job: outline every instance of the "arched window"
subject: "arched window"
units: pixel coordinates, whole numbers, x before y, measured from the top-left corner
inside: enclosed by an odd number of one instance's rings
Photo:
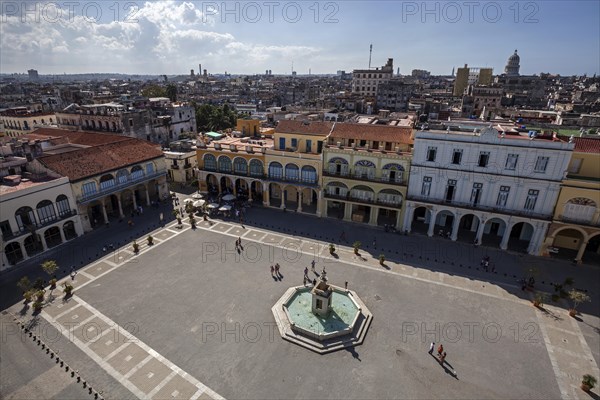
[[[260,160],[254,159],[252,159],[249,164],[250,170],[250,175],[253,176],[258,177],[262,177],[264,173],[263,164]]]
[[[56,219],[56,215],[54,207],[52,202],[48,200],[44,200],[39,202],[37,206],[37,210],[38,218],[41,224],[46,224],[44,223],[50,222]]]
[[[244,158],[238,157],[234,159],[234,171],[236,174],[247,175],[248,171],[248,166],[247,162]]]
[[[342,183],[338,182],[330,182],[326,187],[326,194],[334,196],[342,197],[346,197],[348,190],[347,186]]]
[[[219,172],[223,172],[230,173],[232,170],[232,163],[230,158],[226,156],[222,156],[218,158],[218,168]]]
[[[131,169],[131,178],[132,180],[136,180],[141,178],[144,177],[144,172],[141,166],[137,165]]]
[[[315,168],[311,166],[303,166],[301,170],[301,180],[302,182],[311,183],[316,183],[317,181],[317,173]]]
[[[69,201],[66,195],[59,195],[56,200],[56,203],[58,211],[59,216],[63,216],[70,213],[71,211]]]
[[[204,157],[204,169],[207,170],[212,171],[216,171],[217,167],[216,157],[211,154],[205,154]]]
[[[126,169],[122,169],[117,172],[117,184],[123,184],[127,182],[128,180],[129,173],[128,172]]]
[[[20,207],[15,213],[15,217],[19,230],[22,231],[28,229],[28,227],[37,225],[36,222],[35,215],[31,207]]]
[[[404,167],[399,164],[391,163],[385,165],[382,169],[382,180],[389,182],[394,182],[398,183],[402,182],[404,174]]]
[[[269,165],[269,178],[276,179],[282,179],[283,177],[283,169],[281,164],[277,162],[271,162]]]
[[[375,168],[376,170],[375,164],[370,161],[365,160],[361,160],[355,163],[354,170],[354,176],[358,178],[365,179],[374,179],[375,175]]]
[[[370,201],[374,200],[374,191],[370,188],[366,186],[359,185],[352,188],[350,192],[350,196],[355,199],[362,200]]]
[[[112,174],[105,174],[107,175],[103,175],[100,179],[100,190],[103,190],[108,189],[115,186],[115,182],[114,178]]]
[[[393,205],[396,206],[400,206],[402,202],[402,194],[396,190],[388,189],[383,189],[378,194],[377,199],[380,203]]]
[[[586,198],[579,197],[568,200],[564,207],[563,212],[563,219],[572,221],[577,222],[583,222],[592,220],[597,208],[597,204],[593,200]]]
[[[150,162],[146,164],[146,173],[147,175],[151,175],[154,174],[154,164]]]
[[[286,180],[291,181],[298,181],[299,179],[299,169],[297,165],[293,164],[287,164],[285,168],[285,176]]]
[[[334,157],[329,160],[328,167],[328,171],[330,174],[342,176],[347,176],[349,172],[349,167],[348,163],[345,159],[338,157]]]
[[[4,251],[8,261],[10,265],[14,265],[23,260],[23,253],[20,244],[17,242],[12,242],[5,246]]]

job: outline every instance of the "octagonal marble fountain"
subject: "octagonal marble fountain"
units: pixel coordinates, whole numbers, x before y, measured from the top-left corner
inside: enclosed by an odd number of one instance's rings
[[[298,286],[289,288],[271,309],[273,313],[282,338],[296,344],[319,353],[326,353],[361,344],[364,340],[365,336],[373,317],[368,309],[355,292],[328,283],[324,270],[315,286]]]

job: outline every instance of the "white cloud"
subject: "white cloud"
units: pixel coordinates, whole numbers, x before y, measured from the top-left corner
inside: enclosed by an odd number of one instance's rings
[[[178,2],[170,1],[146,2],[132,16],[137,22],[124,21],[127,12],[121,11],[120,20],[91,22],[80,13],[70,17],[65,11],[60,19],[55,21],[44,18],[22,22],[19,16],[0,15],[0,70],[10,72],[20,72],[30,68],[37,68],[41,73],[106,71],[132,73],[185,73],[200,62],[211,71],[256,72],[266,69],[275,69],[273,65],[287,60],[319,56],[319,48],[299,45],[276,46],[250,42],[245,38],[238,38],[230,33],[216,31],[213,14],[204,18],[200,9],[192,2]],[[102,11],[106,17],[114,12],[107,8]]]

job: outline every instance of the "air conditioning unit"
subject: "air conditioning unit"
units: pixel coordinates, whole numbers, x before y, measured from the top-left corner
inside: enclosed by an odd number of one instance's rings
[[[215,150],[221,150],[221,144],[219,143],[215,143],[214,146]]]
[[[230,144],[229,147],[230,151],[234,152],[237,151],[237,148],[235,144]]]
[[[246,152],[251,153],[255,152],[253,151],[253,147],[251,146],[247,146],[245,147],[246,151]]]

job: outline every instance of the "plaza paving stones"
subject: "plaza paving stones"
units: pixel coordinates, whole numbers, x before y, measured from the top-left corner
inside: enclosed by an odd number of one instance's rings
[[[144,360],[148,357],[148,353],[135,343],[127,343],[125,346],[108,358],[107,362],[117,371],[123,375],[125,375]]]
[[[153,395],[153,399],[191,399],[198,390],[198,388],[194,385],[179,375],[175,375],[172,379],[167,382],[160,390]]]
[[[249,230],[236,226],[233,227],[233,228],[226,232],[232,235],[240,237],[245,235],[248,231]]]
[[[251,230],[244,235],[244,239],[245,238],[251,239],[255,241],[260,241],[264,236],[265,238],[266,233],[260,231],[254,230],[251,229]]]
[[[74,297],[70,297],[65,299],[61,298],[56,299],[52,302],[47,304],[43,309],[44,311],[52,317],[55,318],[59,315],[62,314],[76,306],[80,305]]]
[[[113,327],[104,332],[105,333],[95,341],[89,345],[89,348],[97,354],[100,358],[104,359],[119,348],[122,344],[128,343],[128,339],[120,333],[120,329],[117,327]]]
[[[90,320],[83,323],[72,329],[71,333],[80,340],[85,343],[92,342],[97,339],[107,331],[111,327],[106,322],[102,320],[97,317],[95,317]]]
[[[176,234],[170,230],[166,229],[163,229],[158,232],[152,234],[153,238],[158,239],[157,243],[158,242],[159,244],[161,240],[165,240],[170,238]]]
[[[165,379],[171,372],[170,368],[156,359],[150,357],[149,361],[144,364],[131,375],[129,379],[136,387],[146,394],[150,393],[153,389]]]
[[[81,323],[89,318],[93,316],[92,312],[80,305],[71,309],[63,315],[56,318],[57,322],[61,324],[64,328],[70,329]]]
[[[106,262],[102,261],[96,264],[95,264],[90,267],[85,269],[85,273],[94,276],[92,277],[97,277],[101,275],[114,268],[114,265],[111,265]],[[79,272],[76,276],[76,278],[78,278]],[[79,284],[84,283],[83,281]]]
[[[270,244],[279,244],[283,239],[282,235],[267,234],[262,240],[263,243]]]
[[[224,223],[217,223],[212,226],[211,230],[219,232],[226,232],[233,227],[232,226],[232,225]]]

